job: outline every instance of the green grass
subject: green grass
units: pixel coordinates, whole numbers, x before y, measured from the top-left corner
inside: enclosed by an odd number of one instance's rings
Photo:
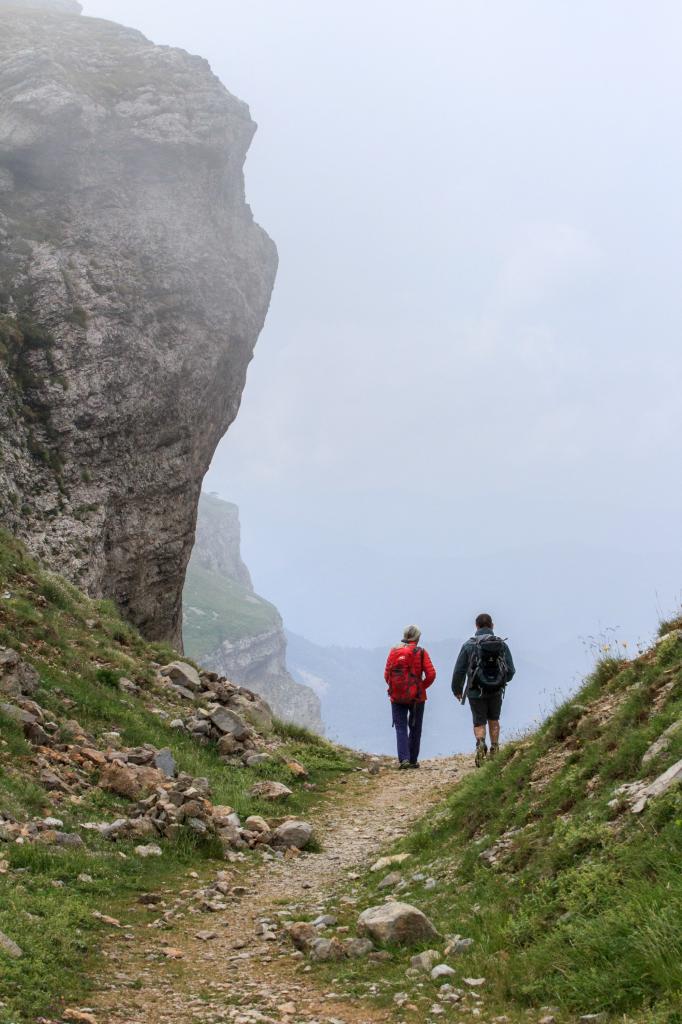
[[[96,740],[106,731],[120,731],[123,745],[149,743],[172,750],[180,770],[209,778],[213,802],[232,806],[242,815],[302,814],[323,796],[333,778],[355,767],[352,756],[316,736],[275,722],[274,738],[280,741],[274,762],[251,769],[224,764],[213,745],[198,745],[190,736],[169,728],[168,721],[188,708],[156,686],[154,664],[178,657],[168,646],[146,643],[132,627],[121,620],[110,601],[91,601],[64,580],[42,570],[9,535],[0,531],[0,593],[11,595],[0,599],[0,645],[16,647],[38,670],[42,685],[34,698],[60,722],[75,718]],[[34,1021],[36,1016],[58,1011],[60,1000],[87,999],[88,974],[108,929],[91,916],[95,908],[128,921],[157,915],[134,904],[137,892],[181,886],[190,867],[207,874],[225,866],[225,861],[216,859],[216,844],[197,842],[186,836],[173,843],[162,840],[163,857],[144,860],[130,854],[130,844],[106,842],[84,831],[85,851],[0,843],[0,858],[10,861],[9,872],[0,875],[0,929],[16,939],[26,954],[16,962],[0,954],[0,1024]],[[126,813],[126,801],[94,787],[76,803],[47,791],[40,785],[32,751],[15,722],[5,716],[0,717],[0,810],[21,820],[51,814],[63,820],[67,831],[76,831],[80,822],[111,820]],[[283,781],[295,791],[282,809],[248,796],[252,783],[265,777]],[[285,765],[292,758],[304,763],[314,789],[305,788]],[[118,680],[124,675],[142,689],[139,697],[118,690]],[[77,881],[83,871],[93,877],[92,884]],[[155,712],[161,709],[170,716],[165,719]]]
[[[485,1017],[506,1013],[513,1021],[527,1020],[543,1006],[557,1007],[557,1022],[574,1022],[581,1013],[606,1012],[608,1021],[679,1024],[682,990],[682,792],[679,787],[650,804],[640,817],[608,808],[615,787],[625,781],[654,778],[682,756],[682,732],[676,735],[667,752],[645,767],[640,757],[656,737],[682,714],[682,639],[672,638],[633,662],[600,663],[579,694],[556,711],[533,737],[504,747],[499,760],[463,780],[450,797],[395,848],[412,854],[403,877],[420,871],[438,880],[435,890],[413,881],[399,897],[417,905],[429,915],[443,935],[459,933],[476,940],[469,952],[448,959],[457,972],[456,985],[465,977],[484,977]],[[365,962],[318,968],[329,978],[341,978],[358,997],[372,981],[384,986],[383,1002],[390,1006],[394,992],[405,989],[409,953],[395,949],[392,962],[374,967]],[[382,876],[367,874],[358,885],[358,907],[342,915],[342,923],[353,925],[359,909],[382,902],[387,894],[377,888]],[[486,866],[478,856],[511,828],[522,828],[497,869]],[[436,987],[425,975],[423,989],[413,992],[422,1012],[433,1000]],[[563,759],[541,788],[535,782],[549,768],[558,752]],[[596,711],[610,697],[617,702],[606,717]],[[415,1019],[401,1011],[400,1019]]]
[[[234,641],[264,633],[279,626],[281,621],[277,609],[268,602],[252,594],[247,588],[236,582],[199,566],[192,558],[189,565],[183,594],[184,614],[183,637],[186,651],[193,657],[199,659],[214,652],[226,641]]]

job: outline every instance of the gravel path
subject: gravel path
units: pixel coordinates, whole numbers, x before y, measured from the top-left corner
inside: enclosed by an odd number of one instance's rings
[[[307,973],[290,946],[259,935],[264,921],[278,922],[283,907],[296,907],[297,914],[324,911],[331,899],[340,899],[350,883],[347,875],[364,867],[381,849],[399,837],[471,768],[471,757],[458,757],[424,762],[420,771],[402,772],[386,767],[375,777],[360,772],[341,782],[312,818],[324,852],[252,866],[228,868],[224,878],[230,889],[224,910],[201,912],[195,891],[186,890],[164,928],[140,928],[109,947],[92,1010],[98,1020],[119,1024],[212,1024],[223,1021],[233,1024],[367,1024],[389,1020],[385,1012],[356,1001],[352,1003],[319,988],[314,972]],[[231,892],[234,886],[244,886],[244,891]]]

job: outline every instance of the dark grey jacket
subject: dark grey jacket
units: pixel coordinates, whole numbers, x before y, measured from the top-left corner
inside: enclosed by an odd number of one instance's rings
[[[494,635],[493,630],[486,628],[476,630],[475,637],[466,641],[462,647],[455,665],[451,684],[453,693],[457,699],[461,699],[468,671],[471,653],[477,636]],[[511,680],[515,673],[515,668],[510,650],[505,643],[505,658],[507,665],[507,683]],[[480,687],[469,687],[468,696],[475,699],[480,698],[484,695]]]

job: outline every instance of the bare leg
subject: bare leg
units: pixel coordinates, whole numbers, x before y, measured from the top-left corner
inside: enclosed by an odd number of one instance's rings
[[[486,731],[486,726],[484,725],[480,726],[476,725],[474,727],[474,732],[476,739],[476,754],[475,761],[476,767],[481,767],[485,759],[487,753],[487,749],[485,741]]]
[[[497,745],[499,743],[500,729],[500,721],[489,721],[488,725],[490,736],[491,744]],[[485,735],[485,729],[483,729],[483,735]]]

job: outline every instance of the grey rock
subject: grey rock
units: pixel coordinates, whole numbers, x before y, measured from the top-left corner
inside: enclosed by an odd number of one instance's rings
[[[661,795],[682,781],[682,759],[680,759],[650,783],[639,780],[631,783],[626,783],[615,789],[614,798],[609,802],[609,806],[617,809],[623,804],[627,805],[632,813],[639,814],[644,810],[650,800]]]
[[[211,730],[210,722],[207,720],[196,718],[189,718],[186,723],[186,727],[191,733],[201,735],[208,735]]]
[[[309,823],[305,821],[296,819],[286,821],[276,828],[273,834],[272,844],[276,847],[304,849],[311,840],[313,833],[313,826]]]
[[[312,941],[309,948],[309,952],[312,959],[316,961],[335,961],[344,959],[347,955],[346,947],[339,939],[335,938],[330,939],[319,937]]]
[[[38,722],[36,716],[14,705],[3,702],[0,706],[0,712],[6,717],[19,724],[24,726],[31,725],[36,725]]]
[[[67,848],[76,848],[83,847],[84,843],[81,837],[76,834],[57,831],[55,837],[55,845]]]
[[[255,223],[244,196],[243,163],[255,129],[246,105],[227,92],[204,60],[168,46],[155,46],[136,31],[99,19],[72,16],[79,6],[69,0],[44,0],[39,10],[7,3],[0,5],[0,212],[3,251],[0,312],[20,359],[0,362],[0,523],[25,541],[33,553],[94,596],[112,598],[147,637],[181,645],[181,592],[193,538],[200,486],[217,444],[237,414],[248,364],[267,311],[277,263],[275,246]]]
[[[412,905],[396,901],[366,909],[358,918],[358,932],[362,935],[367,935],[376,942],[389,944],[408,945],[439,937],[438,933],[431,922],[422,911]]]
[[[436,962],[440,957],[440,953],[436,950],[430,949],[411,957],[410,962],[411,967],[423,973],[430,973]]]
[[[343,943],[346,955],[350,958],[355,959],[359,959],[367,956],[375,950],[374,945],[370,939],[366,938],[352,938],[347,940]]]
[[[272,760],[272,756],[265,753],[257,753],[249,755],[245,759],[245,765],[248,767],[254,767],[271,762]]]
[[[249,791],[250,796],[270,801],[278,801],[286,799],[292,795],[292,790],[280,782],[268,780],[264,780],[253,785]]]
[[[453,968],[446,964],[441,963],[433,967],[430,973],[430,976],[432,980],[436,981],[442,978],[447,978],[455,976],[456,973]]]
[[[1,951],[13,958],[19,958],[23,955],[23,951],[13,940],[1,931],[0,932],[0,951]]]
[[[196,694],[185,687],[171,683],[168,688],[173,691],[178,696],[188,701],[195,702],[196,700]]]
[[[384,877],[378,884],[377,888],[381,889],[394,888],[402,879],[402,874],[398,871],[393,871]]]
[[[673,737],[682,727],[682,719],[678,719],[665,729],[661,734],[650,746],[642,757],[642,764],[645,765],[656,758],[658,755],[668,749]]]
[[[446,955],[456,954],[457,955],[465,953],[473,946],[474,942],[473,938],[463,938],[459,936],[455,936],[448,943],[445,950]]]
[[[177,773],[177,767],[172,752],[169,748],[163,748],[154,755],[153,762],[156,768],[160,770],[167,778],[174,778]]]
[[[193,666],[188,663],[180,661],[176,661],[160,668],[160,674],[170,679],[172,683],[194,693],[202,691],[202,685],[198,671]]]
[[[335,926],[337,923],[337,918],[333,915],[327,914],[323,914],[314,919],[313,923],[316,928],[322,929]]]
[[[134,851],[136,855],[144,859],[153,856],[161,856],[162,852],[161,847],[156,844],[148,844],[146,845],[140,845],[134,848]]]
[[[269,823],[261,816],[253,815],[246,818],[245,825],[246,829],[250,831],[263,834],[269,834],[271,830]]]
[[[0,648],[0,694],[6,694],[11,696],[32,695],[36,690],[40,681],[38,673],[31,665],[24,661],[13,648]]]
[[[235,712],[224,707],[220,706],[211,712],[210,717],[212,724],[224,734],[229,734],[237,741],[241,741],[247,738],[250,734],[250,729],[241,717]]]

